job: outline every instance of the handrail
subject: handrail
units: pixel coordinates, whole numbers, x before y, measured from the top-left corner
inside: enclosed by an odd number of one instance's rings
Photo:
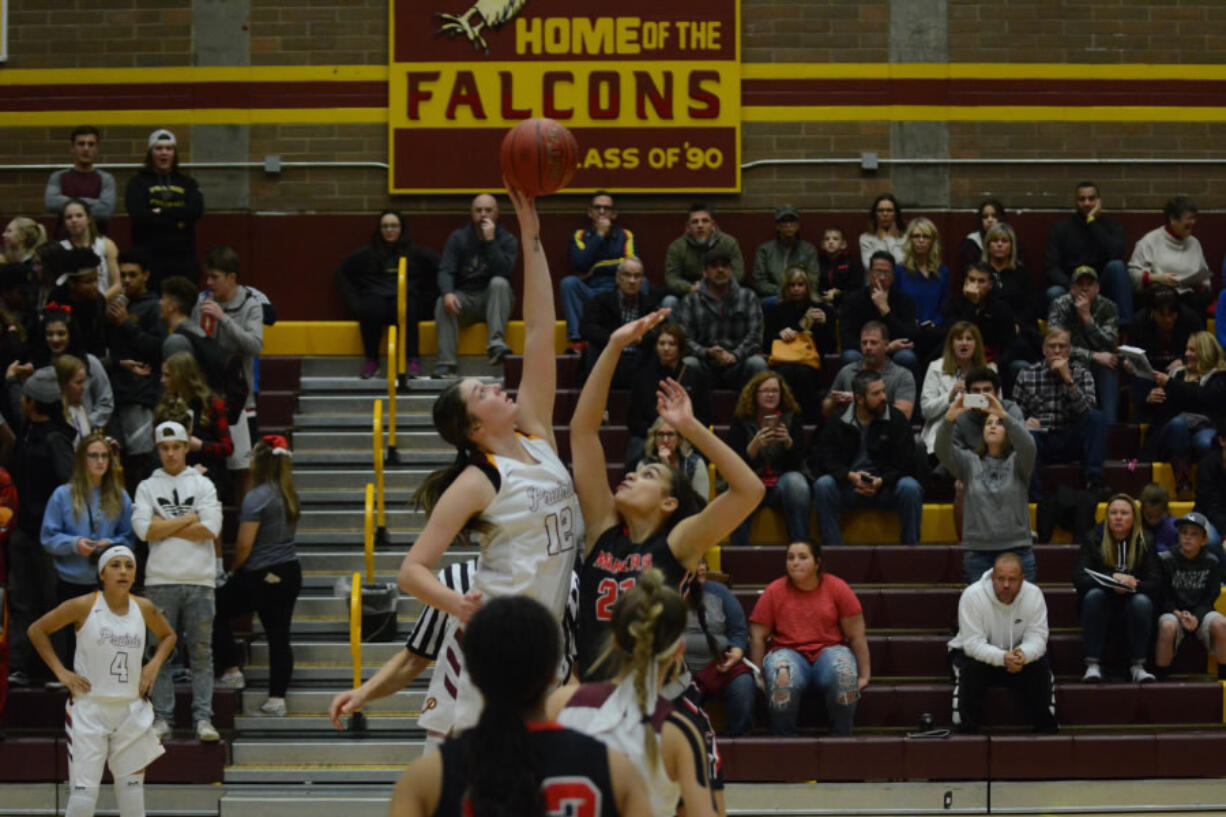
[[[353,688],[361,687],[361,599],[362,587],[359,573],[355,571],[351,578],[349,617],[350,641],[350,651],[353,668]]]
[[[407,389],[407,370],[406,351],[407,325],[406,321],[407,305],[407,283],[408,275],[407,258],[403,257],[399,260],[397,276],[397,321],[396,326],[401,343],[396,360],[397,381],[400,388]],[[389,353],[388,361],[389,374],[392,367],[391,362],[392,358]]]
[[[721,547],[718,543],[708,551],[706,556],[709,569],[716,572],[721,572],[722,555],[721,551]],[[717,469],[714,463],[707,462],[709,484],[708,485],[708,495],[707,499],[708,503],[714,500],[716,496],[716,489]],[[714,425],[709,425],[709,430],[714,434]]]
[[[371,584],[374,580],[374,552],[375,536],[374,513],[374,500],[375,486],[371,483],[367,483],[365,489],[364,520],[364,534],[363,545],[366,574],[366,581]]]
[[[375,482],[374,486],[377,510],[377,528],[375,534],[377,544],[382,547],[388,545],[386,527],[385,500],[385,479],[383,437],[383,399],[378,399],[374,402],[373,413],[373,432],[372,447]]]
[[[397,352],[398,342],[401,336],[394,325],[388,328],[387,350],[388,370],[387,378],[388,408],[387,462],[395,464],[400,462],[397,446],[396,433],[397,401],[397,382],[396,371],[391,362],[397,359]],[[399,348],[403,350],[403,343],[399,343]],[[382,487],[379,494],[382,496]]]

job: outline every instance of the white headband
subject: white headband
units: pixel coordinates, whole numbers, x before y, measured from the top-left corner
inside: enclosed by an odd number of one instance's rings
[[[124,545],[114,545],[106,550],[98,561],[98,571],[100,576],[107,564],[114,559],[121,556],[126,556],[130,558],[135,565],[136,559],[134,553],[130,548]]]

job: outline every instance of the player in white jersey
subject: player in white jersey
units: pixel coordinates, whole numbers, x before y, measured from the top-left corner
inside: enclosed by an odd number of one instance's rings
[[[66,706],[66,723],[70,794],[64,817],[90,817],[94,813],[104,766],[110,766],[120,817],[144,817],[144,769],[164,751],[152,728],[154,713],[147,698],[159,670],[173,649],[176,636],[167,621],[149,600],[129,594],[136,575],[136,560],[130,548],[118,544],[105,551],[98,562],[102,590],[68,600],[33,623],[28,630],[29,640],[57,678],[72,694]],[[48,636],[70,624],[76,628],[76,648],[73,671],[68,670],[56,655]],[[142,666],[147,627],[161,640],[150,661]]]
[[[523,375],[515,401],[500,386],[464,378],[441,393],[433,408],[434,425],[442,438],[458,450],[454,464],[430,475],[416,492],[415,502],[429,513],[426,526],[400,567],[399,586],[424,602],[466,623],[485,598],[517,594],[529,595],[546,605],[560,625],[576,555],[583,540],[583,527],[571,476],[558,456],[552,430],[556,377],[554,287],[539,234],[539,221],[532,198],[510,189],[525,249],[523,312],[525,328]],[[463,595],[436,580],[432,568],[453,541],[474,531],[480,535],[481,553],[473,589]],[[457,696],[456,729],[476,724],[481,705],[480,696],[462,671]]]
[[[451,731],[454,723],[456,694],[463,662],[462,649],[456,637],[458,623],[455,618],[434,608],[425,606],[403,650],[392,657],[369,679],[359,687],[335,695],[330,706],[331,723],[338,729],[343,729],[341,717],[351,714],[370,702],[396,693],[414,680],[433,662],[437,662],[428,687],[417,725],[427,731],[426,750],[436,748]],[[575,667],[579,592],[578,575],[573,573],[562,626],[562,653],[557,675],[558,684],[568,681]],[[449,588],[463,595],[470,590],[477,568],[477,559],[455,563],[437,573],[439,580]]]

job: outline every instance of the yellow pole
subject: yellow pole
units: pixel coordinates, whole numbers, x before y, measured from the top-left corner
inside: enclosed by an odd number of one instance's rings
[[[374,547],[375,540],[374,519],[374,501],[375,485],[367,483],[365,493],[364,530],[364,551],[367,582],[373,583]]]
[[[353,687],[357,688],[362,684],[361,673],[361,593],[362,589],[359,572],[353,572],[351,579],[350,606],[349,615],[350,637],[350,649],[353,668]]]
[[[388,423],[387,452],[388,460],[393,463],[399,462],[396,446],[397,386],[397,379],[389,365],[387,378],[388,400]],[[398,344],[399,336],[396,327],[388,327],[388,344],[387,357],[389,361],[395,358],[398,345],[403,349],[403,344]],[[382,488],[380,488],[380,496],[382,496]]]
[[[376,544],[383,548],[389,544],[386,527],[385,508],[385,477],[383,439],[383,401],[379,399],[374,402],[373,411],[373,429],[372,438],[373,468],[375,480],[374,487],[377,511],[377,525],[374,535]]]
[[[399,337],[404,339],[408,330],[406,321],[407,303],[407,280],[408,276],[407,259],[402,257],[398,265],[397,284],[397,325]],[[401,379],[401,384],[407,386],[407,365],[405,347],[404,343],[401,343],[399,353],[395,359],[397,372]],[[391,362],[393,358],[389,355],[389,372],[393,368]]]

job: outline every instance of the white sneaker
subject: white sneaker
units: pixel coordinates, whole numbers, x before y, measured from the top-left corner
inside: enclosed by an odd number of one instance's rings
[[[1131,668],[1131,679],[1133,683],[1150,683],[1156,681],[1156,676],[1146,670],[1144,664],[1134,664]]]
[[[241,670],[227,671],[214,682],[214,688],[218,689],[241,690],[245,688],[245,678]]]
[[[166,720],[156,719],[152,726],[152,732],[161,743],[169,736],[172,730],[170,725]]]
[[[209,720],[200,720],[196,722],[195,730],[197,739],[203,742],[217,742],[220,738],[219,733]]]
[[[287,711],[285,699],[280,697],[269,697],[263,702],[259,708],[261,713],[269,716],[280,717],[285,716]]]
[[[1088,663],[1082,678],[1082,683],[1099,683],[1103,681],[1102,673],[1098,663]]]

